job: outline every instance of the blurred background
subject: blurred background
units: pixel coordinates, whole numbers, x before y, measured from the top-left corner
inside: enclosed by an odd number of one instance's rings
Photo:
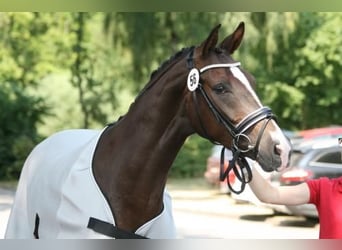
[[[23,162],[36,143],[55,132],[63,129],[78,128],[101,128],[125,113],[139,91],[149,81],[150,73],[181,48],[199,44],[216,24],[221,23],[220,38],[222,39],[236,28],[239,22],[244,21],[246,25],[245,37],[240,48],[234,56],[257,80],[257,91],[264,105],[270,106],[278,118],[278,122],[283,129],[290,132],[341,124],[342,76],[341,66],[342,58],[342,13],[290,12],[235,12],[231,13],[169,12],[111,13],[65,12],[47,13],[17,12],[13,13],[1,12],[0,18],[0,180],[16,180],[19,176]],[[212,151],[212,144],[195,135],[187,140],[170,171],[170,178],[202,178],[206,168],[206,162]]]

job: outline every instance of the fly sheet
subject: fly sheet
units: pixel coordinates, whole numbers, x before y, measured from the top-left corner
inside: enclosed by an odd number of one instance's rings
[[[21,175],[6,231],[5,238],[34,238],[34,233],[39,234],[39,238],[112,238],[87,227],[91,218],[115,225],[115,222],[110,207],[95,181],[92,170],[92,161],[96,146],[102,131],[96,130],[66,130],[53,135],[36,146],[25,162]],[[176,237],[176,232],[172,212],[171,198],[165,189],[163,200],[164,208],[161,214],[140,227],[135,233],[148,238],[156,238],[163,239]]]

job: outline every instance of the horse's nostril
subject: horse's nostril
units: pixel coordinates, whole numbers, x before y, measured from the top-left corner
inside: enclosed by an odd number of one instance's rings
[[[281,155],[282,150],[279,144],[276,144],[274,148],[274,153],[277,155]]]

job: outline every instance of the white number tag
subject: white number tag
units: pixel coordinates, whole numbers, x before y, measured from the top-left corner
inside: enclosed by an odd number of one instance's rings
[[[187,82],[188,89],[192,92],[196,90],[199,84],[199,73],[198,69],[195,68],[191,69],[191,70],[188,75]]]

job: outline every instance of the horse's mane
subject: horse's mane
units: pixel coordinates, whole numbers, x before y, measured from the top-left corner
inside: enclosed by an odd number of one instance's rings
[[[151,73],[150,77],[150,81],[161,71],[171,63],[169,62],[173,62],[172,61],[177,59],[183,55],[188,53],[192,47],[186,47],[188,48],[183,48],[177,52],[168,59],[161,64],[158,68]]]
[[[146,85],[140,92],[136,97],[134,101],[130,106],[131,107],[135,104],[138,99],[157,82],[157,78],[161,73],[165,71],[168,66],[176,60],[188,54],[193,47],[185,47],[187,48],[183,48],[177,52],[168,59],[161,64],[158,68],[151,73],[149,82]],[[114,125],[124,117],[125,115],[122,116],[121,115],[117,122],[110,123],[108,124],[109,126]]]
[[[172,63],[176,60],[180,58],[189,53],[189,52],[192,47],[185,47],[187,48],[183,48],[177,52],[168,59],[161,64],[158,68],[151,73],[149,82],[148,83],[141,91],[136,98],[136,99],[139,97],[149,89],[153,86],[156,81],[157,76],[162,72]]]
[[[156,79],[158,75],[164,71],[170,64],[174,62],[174,60],[177,60],[190,52],[190,50],[194,48],[194,46],[190,46],[192,47],[187,47],[183,48],[177,52],[168,59],[161,64],[158,68],[151,73],[149,82],[146,85],[140,92],[135,99],[136,100],[142,95],[156,83]],[[220,48],[216,47],[217,48],[214,48],[215,53],[220,54],[224,53],[222,52],[224,51]]]

